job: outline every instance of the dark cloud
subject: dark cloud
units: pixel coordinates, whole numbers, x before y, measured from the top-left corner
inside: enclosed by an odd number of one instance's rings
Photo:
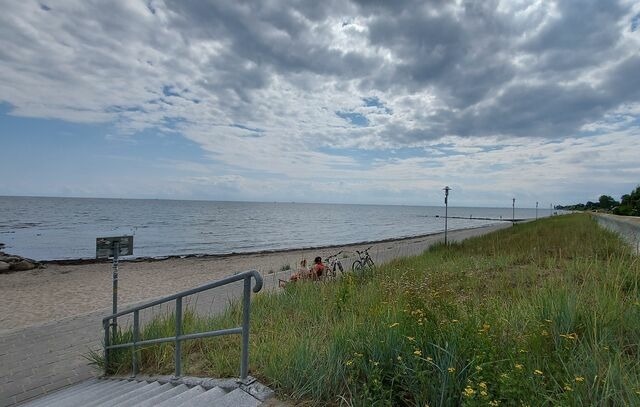
[[[597,121],[623,104],[637,102],[640,97],[638,45],[624,36],[637,35],[638,15],[630,3],[597,0],[549,2],[520,5],[496,0],[455,2],[445,1],[295,1],[243,2],[216,0],[169,0],[163,3],[150,1],[134,12],[135,4],[126,2],[84,3],[79,7],[15,5],[15,17],[10,6],[0,18],[1,60],[15,71],[29,71],[32,77],[91,95],[93,109],[114,112],[113,106],[136,105],[115,89],[110,100],[96,90],[98,82],[112,82],[124,90],[146,80],[137,90],[144,102],[160,98],[185,98],[207,108],[207,123],[249,123],[267,129],[271,123],[261,123],[281,90],[289,88],[311,95],[326,83],[338,98],[355,100],[349,105],[330,106],[322,100],[321,108],[336,113],[350,123],[366,123],[383,144],[414,144],[446,135],[475,136],[497,135],[559,138],[573,136],[583,125]],[[370,113],[361,111],[363,107],[377,107],[388,116],[381,126]],[[37,12],[46,16],[28,30],[22,28]],[[272,110],[285,117],[285,100]],[[407,96],[421,102],[401,102]],[[185,87],[193,87],[192,94],[185,96]],[[59,102],[56,111],[67,107],[65,102]],[[205,46],[215,47],[215,51],[202,51]],[[402,117],[405,123],[398,123],[393,117]]]

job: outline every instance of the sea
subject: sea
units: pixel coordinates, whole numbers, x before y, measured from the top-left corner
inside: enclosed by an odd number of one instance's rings
[[[125,235],[134,235],[133,254],[130,258],[244,253],[350,244],[416,236],[442,232],[445,226],[445,208],[437,206],[366,205],[262,202],[232,202],[208,201],[32,197],[0,197],[0,243],[5,244],[5,252],[41,261],[48,260],[90,259],[96,257],[96,238]],[[448,230],[474,228],[512,219],[512,208],[492,208],[448,207]],[[515,208],[515,219],[530,219],[536,217],[536,208]],[[550,209],[538,209],[537,217],[550,216]]]

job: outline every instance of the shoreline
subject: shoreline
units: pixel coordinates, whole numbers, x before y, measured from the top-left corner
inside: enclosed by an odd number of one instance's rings
[[[370,253],[377,264],[383,264],[395,259],[420,254],[433,245],[443,241],[444,232],[421,236],[355,244],[265,252],[166,258],[141,261],[122,261],[119,266],[119,278],[118,297],[121,310],[132,304],[171,294],[226,277],[242,271],[254,269],[261,273],[266,283],[277,287],[278,278],[287,279],[303,258],[309,260],[317,256],[326,257],[340,251],[344,253],[340,258],[345,270],[349,270],[356,257],[355,250],[362,250],[364,244],[372,247]],[[47,263],[47,267],[28,271],[0,274],[0,335],[33,326],[93,312],[111,313],[112,287],[112,269],[109,262],[92,262],[79,264],[63,264]],[[448,231],[449,239],[452,243],[512,226],[510,222],[467,229]]]
[[[391,242],[397,242],[434,236],[439,235],[444,235],[444,231],[417,235],[387,238],[379,240],[369,240],[340,244],[336,244],[313,246],[307,246],[296,248],[269,249],[241,252],[217,253],[198,253],[135,257],[129,258],[119,258],[119,263],[129,263],[144,262],[148,263],[157,262],[174,259],[185,259],[194,258],[205,259],[228,258],[240,256],[284,253],[298,251],[337,249],[342,247],[384,243]],[[37,262],[44,265],[74,265],[111,263],[111,259],[81,258],[38,260]],[[497,221],[493,224],[454,229],[449,229],[448,233],[459,231],[479,229],[505,223],[512,223],[511,219],[503,221]],[[525,220],[516,220],[517,224]]]

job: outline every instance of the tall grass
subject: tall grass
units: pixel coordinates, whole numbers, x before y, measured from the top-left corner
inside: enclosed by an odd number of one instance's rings
[[[351,276],[330,283],[302,282],[288,285],[285,291],[257,294],[252,305],[251,347],[251,373],[274,388],[283,397],[310,404],[445,406],[469,405],[640,405],[640,302],[639,281],[640,263],[615,235],[601,229],[586,215],[570,215],[527,223],[447,247],[439,245],[419,256],[401,259],[379,268],[374,275],[361,280]],[[188,374],[210,376],[237,376],[240,357],[239,338],[226,337],[184,343]],[[169,373],[173,367],[172,345],[148,347],[141,352],[143,369],[157,373]],[[185,331],[238,325],[241,311],[237,304],[224,315],[208,319],[186,313]],[[145,328],[144,336],[173,334],[172,316],[164,316]],[[123,372],[131,362],[127,352],[120,352],[112,370]]]

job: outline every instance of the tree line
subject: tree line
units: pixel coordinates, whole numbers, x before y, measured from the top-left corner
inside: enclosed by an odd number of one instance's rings
[[[620,215],[629,216],[640,216],[640,186],[638,186],[629,194],[623,194],[619,202],[609,195],[601,195],[597,202],[588,201],[587,203],[581,203],[573,205],[561,206],[556,206],[557,209],[572,210],[596,210],[605,211]]]

